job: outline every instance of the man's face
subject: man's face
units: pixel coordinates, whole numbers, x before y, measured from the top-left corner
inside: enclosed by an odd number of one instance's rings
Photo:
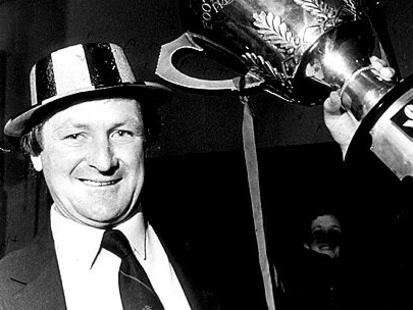
[[[321,215],[316,218],[312,221],[311,228],[311,241],[309,247],[314,251],[320,253],[325,254],[333,258],[337,258],[340,254],[341,230],[341,226],[339,222],[335,216],[331,215]]]
[[[144,179],[143,140],[143,123],[139,105],[136,100],[121,98],[106,99],[89,101],[77,104],[57,113],[46,121],[42,129],[42,142],[43,150],[39,156],[31,158],[36,170],[43,170],[46,182],[58,211],[65,216],[75,221],[94,227],[104,227],[118,223],[127,218],[136,206]]]

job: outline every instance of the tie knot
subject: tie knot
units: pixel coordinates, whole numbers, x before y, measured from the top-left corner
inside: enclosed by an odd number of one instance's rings
[[[106,230],[103,236],[102,243],[102,247],[116,255],[122,259],[132,253],[132,250],[128,241],[124,234],[118,230]]]

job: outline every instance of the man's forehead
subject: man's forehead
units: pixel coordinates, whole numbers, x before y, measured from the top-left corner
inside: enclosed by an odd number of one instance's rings
[[[321,215],[314,219],[311,226],[311,229],[314,229],[319,227],[322,228],[326,228],[335,227],[339,229],[341,228],[341,226],[338,220],[335,216],[331,215]]]
[[[104,99],[90,100],[81,102],[68,107],[67,108],[56,113],[51,116],[46,123],[56,120],[66,120],[77,121],[85,123],[95,120],[102,120],[106,119],[115,121],[119,121],[119,119],[141,119],[141,110],[139,102],[135,99],[123,98],[106,98]]]

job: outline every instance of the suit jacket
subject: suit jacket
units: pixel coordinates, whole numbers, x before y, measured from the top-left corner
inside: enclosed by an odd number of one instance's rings
[[[0,262],[0,310],[62,310],[66,309],[63,291],[50,226],[48,226],[29,246],[5,256]],[[194,274],[188,275],[185,273],[195,269],[182,264],[183,269],[177,264],[172,255],[165,246],[166,251],[179,279],[192,309],[221,309],[213,289],[207,287],[208,281],[204,282]]]

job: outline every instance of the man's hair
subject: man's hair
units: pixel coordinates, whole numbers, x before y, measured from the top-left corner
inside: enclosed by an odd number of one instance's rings
[[[37,125],[32,126],[30,130],[23,134],[20,140],[20,148],[25,155],[32,156],[39,156],[43,149],[42,130],[44,124],[51,116],[50,114],[49,116],[36,124]],[[145,138],[144,147],[145,149],[152,146],[155,142],[155,140],[159,132],[160,126],[161,124],[159,115],[158,110],[150,105],[141,104],[141,112],[144,125],[144,134]]]
[[[312,210],[306,212],[302,218],[301,221],[301,229],[300,235],[301,233],[301,240],[305,241],[303,242],[308,244],[311,240],[312,236],[312,231],[311,226],[313,221],[318,217],[327,215],[336,218],[340,224],[341,226],[342,224],[342,217],[340,213],[336,210],[332,210],[331,208],[325,207],[321,207],[319,206]]]
[[[20,147],[24,154],[30,156],[39,156],[43,148],[42,133],[42,129],[45,122],[46,121],[44,121],[40,123],[31,128],[31,130],[24,134],[20,139]]]

